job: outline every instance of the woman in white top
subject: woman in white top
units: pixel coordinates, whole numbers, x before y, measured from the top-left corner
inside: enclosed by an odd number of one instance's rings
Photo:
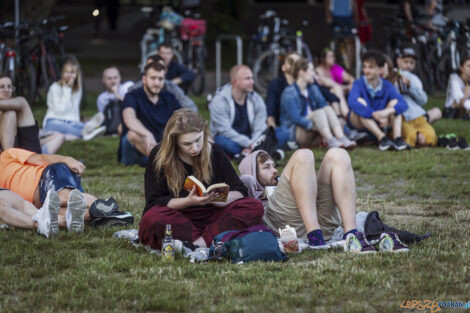
[[[451,74],[449,78],[446,95],[446,100],[445,105],[444,116],[450,118],[455,118],[458,114],[463,112],[464,118],[468,118],[470,113],[470,55],[469,55],[461,59],[460,70],[460,76],[456,73]]]
[[[47,103],[48,109],[44,118],[43,127],[46,131],[53,131],[63,133],[67,140],[73,140],[78,138],[82,138],[88,140],[99,134],[106,130],[102,127],[96,128],[102,124],[105,117],[101,114],[96,115],[86,124],[80,121],[80,105],[82,94],[82,79],[80,69],[78,62],[75,58],[70,58],[63,64],[61,79],[50,86],[47,96]]]

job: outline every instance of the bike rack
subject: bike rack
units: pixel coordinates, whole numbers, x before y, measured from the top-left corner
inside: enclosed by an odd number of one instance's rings
[[[224,34],[217,36],[216,45],[216,89],[218,89],[221,85],[221,41],[224,40],[235,40],[237,45],[237,65],[241,65],[243,61],[243,45],[241,37],[237,35]]]
[[[360,77],[362,69],[361,54],[361,48],[362,50],[361,42],[358,36],[356,35],[354,36],[355,40],[355,57],[356,63],[355,61],[356,67],[356,73],[355,77],[358,78]]]

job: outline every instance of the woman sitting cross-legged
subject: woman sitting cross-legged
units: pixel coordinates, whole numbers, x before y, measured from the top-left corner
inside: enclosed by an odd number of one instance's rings
[[[293,84],[289,86],[283,91],[281,99],[281,112],[280,117],[281,125],[288,129],[290,133],[290,141],[296,141],[301,147],[308,147],[315,143],[315,139],[316,132],[320,133],[323,138],[328,144],[328,148],[344,148],[351,149],[356,147],[356,142],[350,140],[344,135],[343,130],[337,116],[332,107],[328,105],[317,86],[313,84],[315,80],[315,74],[313,64],[304,58],[295,61],[293,75],[296,80]]]
[[[162,142],[151,151],[145,173],[145,193],[146,203],[139,229],[139,236],[141,243],[155,249],[160,249],[166,225],[171,223],[173,238],[190,242],[200,247],[209,247],[215,235],[228,230],[239,230],[262,223],[263,205],[258,200],[247,198],[248,193],[221,147],[211,141],[208,126],[208,122],[195,112],[187,109],[180,109],[173,113],[164,130]],[[186,178],[192,174],[206,186],[218,183],[225,183],[231,187],[226,202],[212,202],[218,194],[210,193],[205,196],[198,196],[194,187],[190,193],[183,188]]]

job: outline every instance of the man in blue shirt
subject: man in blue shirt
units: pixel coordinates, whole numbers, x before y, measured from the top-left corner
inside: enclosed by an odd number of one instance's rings
[[[182,89],[186,91],[190,84],[194,80],[195,76],[194,72],[188,69],[183,65],[174,61],[173,58],[174,58],[173,49],[169,43],[162,43],[158,49],[158,53],[163,59],[167,68],[166,79],[171,81],[176,84],[181,86]]]
[[[137,164],[145,166],[150,152],[157,144],[161,139],[163,131],[168,120],[176,109],[180,109],[181,105],[172,94],[164,90],[165,72],[165,66],[157,62],[146,65],[142,79],[143,87],[133,90],[126,95],[123,102],[123,129],[118,156],[119,161],[127,165]]]
[[[351,109],[348,115],[348,119],[351,126],[359,130],[366,129],[374,135],[379,142],[379,149],[382,151],[392,148],[396,150],[402,150],[410,148],[401,137],[402,117],[403,112],[408,109],[408,105],[392,84],[380,77],[381,72],[385,64],[385,59],[382,53],[378,51],[369,51],[364,54],[362,61],[364,75],[355,81],[348,97],[348,103]],[[386,131],[390,126],[392,129],[393,141],[387,136]]]

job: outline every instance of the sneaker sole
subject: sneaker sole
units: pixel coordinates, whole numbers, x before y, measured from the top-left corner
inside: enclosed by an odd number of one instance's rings
[[[49,232],[50,236],[57,236],[59,232],[58,215],[60,208],[60,199],[57,193],[54,191],[55,192],[51,192],[49,201],[48,214],[49,212],[50,221]]]
[[[329,245],[324,245],[320,246],[308,246],[308,249],[313,250],[326,250],[331,249],[331,246]]]
[[[82,193],[79,190],[75,189],[70,192],[67,210],[70,210],[72,217],[71,223],[69,228],[69,232],[83,233],[84,229],[84,217],[86,210],[86,200]]]
[[[393,148],[397,151],[401,151],[407,149],[407,147],[405,146],[398,147],[396,146]]]
[[[389,146],[379,146],[379,150],[381,151],[385,151],[390,149],[391,148],[390,144]]]
[[[397,250],[379,250],[380,252],[391,253],[404,253],[409,252],[409,249],[399,249]]]
[[[449,150],[455,151],[456,150],[460,150],[460,147],[456,146],[457,147],[453,147],[447,146],[446,148]]]
[[[88,141],[96,137],[105,133],[106,131],[106,126],[102,126],[92,131],[91,133],[82,135],[84,141]]]
[[[127,216],[121,219],[115,218],[116,219],[102,218],[98,218],[93,221],[92,220],[90,224],[94,227],[97,228],[105,227],[120,226],[133,225],[134,221],[134,217],[132,216]]]

